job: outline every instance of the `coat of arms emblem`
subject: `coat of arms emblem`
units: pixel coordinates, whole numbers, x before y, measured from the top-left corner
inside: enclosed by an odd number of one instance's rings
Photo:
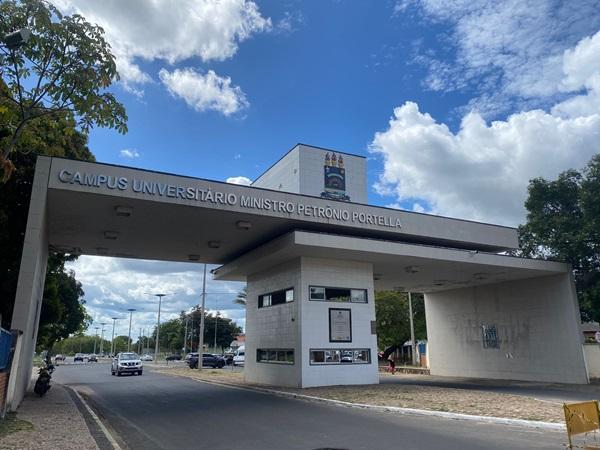
[[[346,201],[350,201],[350,197],[346,193],[346,178],[344,165],[344,161],[342,155],[336,155],[334,152],[330,155],[328,151],[325,157],[324,172],[324,192],[321,193],[321,197],[331,199]]]

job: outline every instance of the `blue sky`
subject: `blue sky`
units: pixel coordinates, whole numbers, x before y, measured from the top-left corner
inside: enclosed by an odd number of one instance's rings
[[[564,2],[540,0],[530,4],[520,1],[457,0],[307,1],[188,0],[147,2],[143,0],[90,2],[82,0],[54,0],[65,13],[77,12],[104,27],[115,54],[122,79],[111,88],[129,112],[129,134],[122,136],[110,130],[93,129],[89,146],[99,161],[213,179],[254,179],[298,141],[368,156],[369,203],[514,226],[524,221],[527,180],[540,175],[551,179],[568,168],[582,168],[600,147],[600,2],[583,0]],[[81,258],[74,267],[83,279],[89,306],[98,322],[140,300],[140,290],[130,283],[134,277],[142,284],[157,279],[156,263]],[[173,303],[169,315],[196,301],[201,280],[195,267],[163,264],[155,289],[162,289],[175,274],[190,273],[178,281],[190,290]],[[240,285],[214,285],[213,290],[234,292]],[[233,309],[226,313],[243,324],[243,311]],[[101,287],[97,280],[116,272],[128,275],[120,280],[107,276]],[[140,315],[138,325],[151,323],[150,305],[147,317]],[[228,304],[232,294],[226,294],[221,301]]]

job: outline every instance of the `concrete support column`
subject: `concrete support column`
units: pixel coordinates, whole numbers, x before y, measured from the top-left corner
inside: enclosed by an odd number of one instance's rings
[[[576,296],[569,273],[553,275],[425,294],[425,304],[429,349],[431,375],[571,383],[587,383],[588,379],[582,346],[582,336]]]
[[[22,254],[14,308],[12,317],[11,328],[20,332],[19,340],[13,359],[7,394],[7,402],[10,410],[15,410],[22,400],[30,382],[33,363],[32,359],[35,348],[45,280],[48,252],[47,216],[46,212],[47,200],[47,189],[50,166],[50,158],[38,158],[33,183],[26,230]]]

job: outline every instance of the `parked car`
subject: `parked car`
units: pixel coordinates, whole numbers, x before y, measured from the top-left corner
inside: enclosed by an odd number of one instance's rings
[[[98,362],[98,357],[95,355],[89,355],[88,358],[88,362]]]
[[[189,361],[190,358],[194,357],[198,358],[199,353],[197,352],[191,352],[187,354],[185,358],[186,361]]]
[[[209,366],[213,368],[222,368],[226,365],[225,359],[221,356],[207,353],[203,353],[202,362],[203,366]],[[198,358],[197,354],[189,358],[188,362],[188,366],[193,369],[198,368]]]
[[[234,353],[226,353],[222,355],[225,360],[227,365],[229,365],[233,364]]]
[[[238,366],[242,366],[244,365],[245,357],[245,346],[240,346],[236,352],[233,358],[233,365],[235,366],[240,365]]]
[[[141,361],[153,361],[153,356],[149,354],[144,354],[141,358],[140,357]]]
[[[76,362],[81,361],[79,362],[84,362],[84,358],[87,357],[82,353],[76,353],[74,357],[74,362]]]
[[[169,355],[165,358],[167,361],[180,360],[182,359],[182,356],[179,354],[171,354],[173,355]]]
[[[140,358],[136,353],[130,352],[123,352],[118,354],[113,360],[111,366],[111,375],[115,375],[120,376],[124,373],[136,374],[141,376],[143,372],[143,366],[142,362]]]
[[[60,362],[64,362],[65,360],[65,356],[61,354],[57,354],[55,357],[55,361],[57,364],[60,360]]]

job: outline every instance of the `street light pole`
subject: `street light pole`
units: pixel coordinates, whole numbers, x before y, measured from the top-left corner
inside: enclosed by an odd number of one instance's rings
[[[159,298],[158,318],[157,319],[156,337],[155,346],[155,353],[154,358],[156,362],[158,360],[159,346],[159,340],[160,320],[161,308],[162,298],[165,296],[174,294],[175,293],[166,294],[162,293],[158,294],[154,294],[146,293],[148,295],[153,295]]]
[[[205,311],[206,283],[206,279],[207,263],[204,264],[203,277],[202,297],[201,304],[201,314],[199,335],[198,354],[199,354],[198,361],[198,370],[202,370],[203,348],[204,343],[204,339],[205,317],[204,319]]]
[[[115,351],[114,344],[114,339],[115,327],[115,323],[118,318],[114,317],[112,318],[113,322],[113,325],[111,343],[111,355],[115,356],[114,355],[114,349]]]
[[[411,342],[411,352],[412,364],[416,366],[417,365],[416,354],[416,347],[414,329],[413,315],[412,306],[412,293],[408,292],[409,315],[410,326]]]
[[[131,335],[132,317],[132,313],[136,310],[133,308],[128,308],[130,309],[126,309],[130,312],[130,318],[128,336],[128,352],[130,352],[131,342]]]
[[[98,332],[99,327],[94,327],[96,331],[94,338],[94,348],[93,353],[95,356],[96,352],[96,343]]]
[[[214,342],[214,350],[216,353],[217,343],[217,329],[218,323],[219,311],[217,311],[215,315],[215,323]]]
[[[103,355],[103,340],[104,328],[106,324],[107,323],[103,323],[99,324],[102,326],[101,332],[100,347],[100,354]]]

